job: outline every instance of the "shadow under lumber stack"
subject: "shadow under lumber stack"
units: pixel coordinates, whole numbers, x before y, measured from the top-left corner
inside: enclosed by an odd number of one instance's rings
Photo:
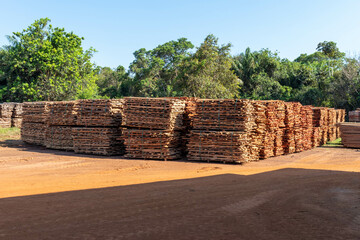
[[[254,113],[254,107],[251,100],[224,99],[224,100],[204,99],[196,101],[196,113],[194,117],[193,128],[190,132],[188,148],[188,160],[197,161],[242,163],[251,161],[255,161],[259,159],[259,151],[256,152],[255,149],[259,149],[259,146],[254,146],[254,140],[252,137],[256,125]]]
[[[48,118],[46,122],[47,124],[45,136],[45,146],[48,148],[63,150],[73,150],[73,144],[72,129],[76,123],[76,113],[75,109],[76,103],[75,101],[61,101],[59,102],[53,102],[49,104],[49,111]]]
[[[46,122],[48,117],[49,111],[49,104],[52,102],[28,102],[23,104],[23,119],[21,131],[21,139],[25,142],[31,144],[41,145],[45,146],[45,142]]]
[[[182,138],[182,133],[184,130],[184,125],[183,121],[186,104],[185,100],[174,98],[143,98],[129,97],[125,99],[124,112],[122,122],[122,137],[124,140],[126,151],[126,157],[131,158],[166,160],[172,160],[181,158],[184,152]]]
[[[76,125],[78,126],[72,128],[72,133],[74,149],[75,153],[82,153],[100,155],[122,155],[124,152],[124,146],[122,140],[119,140],[121,133],[119,126],[122,120],[123,104],[123,99],[116,99],[108,100],[100,99],[98,100],[78,100],[75,107],[76,117]]]

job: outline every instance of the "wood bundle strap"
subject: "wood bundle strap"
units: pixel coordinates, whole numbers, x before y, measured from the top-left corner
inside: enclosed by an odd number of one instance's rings
[[[136,129],[122,128],[122,138],[124,141],[126,152],[125,157],[139,159],[146,159],[169,160],[173,160],[178,159],[182,157],[181,140],[181,132],[177,131],[167,130],[141,129]]]
[[[21,133],[21,137],[22,141],[26,142],[26,143],[38,145],[43,145],[44,147],[45,141],[45,134],[46,130],[45,125],[44,123],[39,123],[23,122],[22,124]]]
[[[73,150],[73,140],[72,127],[70,126],[47,126],[45,134],[45,145],[47,148],[63,150]]]
[[[77,116],[76,109],[76,101],[60,101],[56,102],[53,102],[49,104],[49,112],[47,122],[47,124],[51,125],[64,126],[72,126],[76,125],[76,120]]]
[[[118,128],[106,127],[72,127],[72,134],[74,150],[76,153],[80,153],[100,155],[122,155],[124,152],[124,148],[123,143],[121,139],[121,133]]]
[[[360,123],[340,123],[336,124],[340,127],[340,136],[342,140],[342,145],[343,143],[344,147],[353,148],[360,148]]]
[[[174,98],[148,98],[128,97],[123,99],[125,100],[123,119],[122,124],[125,128],[126,127],[149,129],[168,130],[182,130],[184,127],[183,120],[186,104],[185,100]]]
[[[249,144],[250,138],[248,134],[243,132],[227,131],[214,131],[192,130],[190,134],[190,139],[188,147],[188,160],[193,161],[223,162],[234,163],[242,163],[256,160],[252,156]]]
[[[117,127],[121,124],[124,104],[124,99],[93,99],[91,100],[78,100],[75,105],[76,119],[76,125],[80,126],[95,127],[99,126],[100,127],[104,126],[105,127]]]

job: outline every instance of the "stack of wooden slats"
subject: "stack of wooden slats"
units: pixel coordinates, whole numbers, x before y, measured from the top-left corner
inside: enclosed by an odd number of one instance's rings
[[[77,115],[75,110],[76,108],[76,101],[60,101],[58,102],[53,102],[49,104],[49,112],[48,117],[46,122],[45,145],[48,148],[64,150],[73,150],[72,127],[76,125],[76,117]]]
[[[11,120],[11,127],[14,127],[21,128],[22,122],[22,111],[23,113],[22,106],[24,104],[20,103],[16,103],[14,107],[14,109]]]
[[[15,105],[15,103],[3,103],[1,104],[0,105],[0,128],[10,128],[11,126],[11,120],[13,112]]]
[[[349,122],[360,122],[360,108],[357,108],[357,109],[353,111],[349,111]]]
[[[336,110],[333,108],[328,108],[328,141],[334,141],[336,138]]]
[[[185,101],[185,109],[183,117],[183,122],[184,128],[181,132],[181,145],[183,157],[187,157],[186,156],[188,152],[187,146],[189,141],[189,136],[190,132],[193,128],[193,119],[195,114],[196,106],[196,102],[197,98],[181,97],[180,99]]]
[[[276,116],[277,128],[275,131],[275,137],[274,152],[274,156],[279,156],[284,154],[285,153],[284,148],[284,137],[286,129],[285,120],[286,112],[286,107],[284,102],[282,101],[274,101],[276,112],[275,110]]]
[[[303,122],[302,124],[303,118],[302,120],[304,114],[302,111],[302,106],[299,102],[295,102],[293,103],[294,115],[294,130],[295,148],[295,152],[300,152],[304,151],[304,145],[303,126]]]
[[[319,136],[320,140],[319,141],[319,145],[321,145],[326,144],[326,143],[328,140],[328,112],[327,108],[321,107],[314,107],[312,108],[313,112],[313,127],[315,128],[319,128],[319,130],[315,130],[319,132]]]
[[[284,143],[284,152],[285,154],[289,154],[294,153],[296,149],[294,128],[295,122],[294,107],[294,103],[292,102],[286,102],[285,105],[285,124]]]
[[[337,122],[336,127],[336,138],[340,138],[340,129],[338,123],[346,122],[345,121],[345,110],[343,109],[336,109],[336,124]]]
[[[259,101],[252,101],[254,112],[254,117],[256,126],[253,130],[252,136],[253,140],[253,144],[252,145],[257,147],[259,149],[255,150],[258,152],[259,158],[259,159],[263,159],[264,157],[264,152],[263,147],[265,143],[265,139],[267,128],[266,110],[266,106],[263,102]]]
[[[183,144],[181,138],[181,132],[185,129],[183,121],[187,101],[175,98],[146,98],[126,97],[125,101],[122,125],[122,131],[126,152],[126,157],[131,158],[142,158],[164,160],[174,160],[182,157],[183,153]]]
[[[245,162],[254,161],[259,159],[259,150],[260,146],[255,146],[253,135],[256,126],[253,102],[249,100],[225,99],[227,100],[203,99],[196,100],[196,112],[194,118],[193,129],[190,133],[190,138],[188,146],[189,151],[188,156],[188,160],[201,161],[215,161],[239,163]]]
[[[76,104],[75,111],[77,114],[77,126],[87,126],[91,127],[96,126],[102,127],[103,126],[114,127],[118,127],[121,123],[122,119],[122,115],[124,104],[124,99],[110,99],[112,100],[104,99],[93,99],[91,100],[78,100]]]
[[[77,153],[93,154],[98,155],[122,155],[124,152],[124,146],[122,140],[117,140],[122,136],[118,128],[110,127],[72,127],[72,135],[74,147],[74,151]]]
[[[49,109],[49,104],[52,102],[28,102],[23,104],[23,119],[21,131],[21,138],[23,141],[31,144],[44,145],[46,126],[46,121],[48,117]]]
[[[303,137],[303,146],[304,150],[308,150],[312,148],[313,142],[312,144],[313,133],[314,135],[313,128],[313,115],[312,106],[308,105],[304,106],[303,105],[301,111],[302,113],[302,117]]]
[[[73,129],[73,139],[74,151],[78,153],[82,153],[102,155],[121,155],[124,153],[123,140],[120,139],[121,133],[119,127],[121,123],[124,104],[124,99],[115,99],[107,100],[100,99],[96,100],[80,100],[75,103],[76,123],[77,127]]]
[[[342,145],[343,143],[344,147],[355,148],[360,148],[360,123],[339,123],[338,125],[340,128],[340,136],[342,140]]]

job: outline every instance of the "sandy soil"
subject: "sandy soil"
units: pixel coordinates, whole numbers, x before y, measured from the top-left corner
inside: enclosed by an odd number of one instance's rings
[[[278,157],[243,165],[217,164],[185,162],[130,160],[117,157],[98,157],[87,155],[80,155],[25,145],[16,140],[0,141],[0,239],[360,239],[360,152],[354,149],[334,148],[318,148],[301,153]]]

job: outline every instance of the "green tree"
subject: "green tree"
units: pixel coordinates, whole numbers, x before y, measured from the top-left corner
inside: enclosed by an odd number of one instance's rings
[[[180,95],[187,96],[205,98],[231,98],[236,97],[240,82],[232,69],[232,60],[230,56],[230,52],[231,44],[221,45],[218,44],[218,39],[213,35],[208,35],[204,41],[194,54],[186,59],[183,63],[180,71],[182,75],[178,80],[176,86],[177,91]]]
[[[36,21],[26,29],[21,32],[16,32],[11,36],[8,37],[10,44],[2,49],[0,61],[0,71],[3,72],[0,79],[1,91],[3,100],[18,101],[45,100],[68,100],[78,98],[89,98],[97,95],[96,78],[94,71],[93,65],[90,61],[95,50],[91,48],[84,51],[81,45],[84,38],[79,37],[72,32],[68,33],[62,28],[54,28],[49,24],[50,20],[46,17]]]

